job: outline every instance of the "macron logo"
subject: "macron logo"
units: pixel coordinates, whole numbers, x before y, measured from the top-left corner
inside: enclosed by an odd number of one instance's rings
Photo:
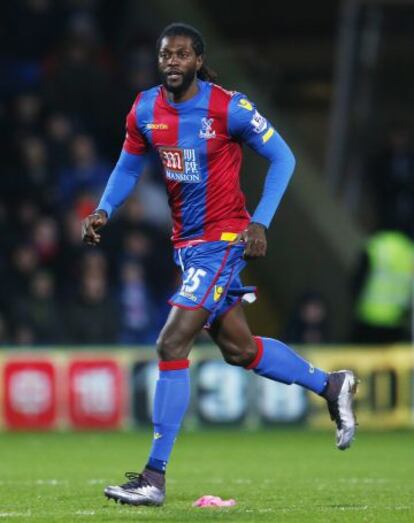
[[[150,130],[168,130],[168,125],[164,123],[148,123],[147,125],[146,123],[146,128]]]

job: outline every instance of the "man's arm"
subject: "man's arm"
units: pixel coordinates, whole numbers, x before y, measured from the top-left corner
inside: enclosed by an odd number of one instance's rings
[[[259,154],[269,160],[270,164],[266,176],[262,196],[252,217],[250,225],[242,235],[242,240],[246,241],[245,258],[251,258],[261,257],[265,255],[267,247],[265,230],[269,227],[279,205],[293,172],[295,165],[295,157],[286,143],[273,127],[256,109],[254,105],[241,95],[236,95],[231,102],[229,116],[229,132],[233,136],[247,144]]]
[[[104,211],[109,219],[113,215],[114,211],[120,207],[135,187],[140,178],[145,165],[145,156],[138,156],[125,151],[122,151],[119,159],[111,175],[108,180],[106,187],[98,205],[97,209]]]
[[[269,227],[287,187],[294,170],[295,164],[295,159],[290,149],[278,133],[271,128],[272,135],[266,143],[258,143],[256,139],[251,147],[267,159],[270,163],[266,176],[263,190],[261,198],[252,217],[252,222],[261,224],[267,228]]]
[[[83,221],[82,226],[82,238],[84,242],[90,245],[97,245],[100,241],[101,236],[97,232],[101,227],[105,226],[115,210],[119,208],[133,190],[137,183],[142,173],[145,163],[145,154],[147,150],[147,143],[138,128],[136,115],[137,105],[140,99],[140,94],[135,101],[126,119],[126,135],[121,154],[119,159],[107,183],[106,187],[96,210]]]
[[[90,245],[97,245],[100,241],[100,236],[97,232],[101,227],[105,226],[115,210],[120,207],[135,187],[142,173],[145,163],[145,157],[128,153],[124,150],[121,154],[119,159],[115,167],[110,176],[103,194],[96,210],[83,221],[82,228],[82,233],[83,241]]]

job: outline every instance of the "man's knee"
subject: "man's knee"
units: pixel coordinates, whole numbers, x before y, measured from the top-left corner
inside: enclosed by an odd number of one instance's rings
[[[241,345],[237,345],[231,342],[227,342],[221,345],[222,352],[224,357],[225,361],[231,365],[237,366],[246,367],[255,359],[257,351],[257,347],[253,339],[249,342],[245,343]]]
[[[191,340],[188,340],[186,336],[182,333],[168,329],[161,332],[157,340],[157,351],[160,361],[170,361],[184,359],[188,357],[188,347]]]

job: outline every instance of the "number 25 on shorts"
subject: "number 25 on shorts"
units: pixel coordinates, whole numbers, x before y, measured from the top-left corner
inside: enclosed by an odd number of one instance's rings
[[[190,293],[194,292],[199,286],[201,282],[201,278],[205,277],[207,273],[204,269],[197,269],[192,267],[188,269],[188,274],[183,283],[182,290]]]

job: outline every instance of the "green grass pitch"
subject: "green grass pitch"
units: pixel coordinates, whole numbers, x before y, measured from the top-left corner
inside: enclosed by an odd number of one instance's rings
[[[341,453],[334,448],[333,433],[283,429],[257,432],[246,432],[234,430],[216,430],[182,434],[177,443],[168,474],[167,503],[161,508],[121,506],[105,499],[101,490],[107,483],[120,483],[124,471],[138,470],[145,461],[151,437],[150,433],[5,433],[0,435],[0,521],[66,521],[70,522],[121,521],[194,522],[198,521],[347,522],[414,522],[414,433],[396,432],[359,433],[352,449]],[[206,509],[192,508],[191,503],[205,493],[236,499],[237,507],[223,509]]]

